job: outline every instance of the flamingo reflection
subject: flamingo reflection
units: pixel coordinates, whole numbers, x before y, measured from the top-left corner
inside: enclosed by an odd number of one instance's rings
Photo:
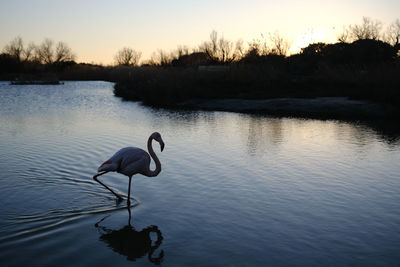
[[[162,250],[156,255],[154,255],[155,251],[159,248],[162,242],[163,238],[161,231],[154,225],[149,226],[138,232],[131,224],[131,213],[129,208],[129,220],[127,225],[118,230],[113,230],[99,224],[108,217],[105,217],[95,224],[95,226],[99,231],[101,235],[100,240],[104,242],[114,251],[122,255],[126,256],[128,261],[134,261],[139,258],[144,257],[147,253],[148,260],[153,263],[158,265],[162,262],[164,255],[164,251]],[[156,236],[156,241],[152,240],[151,236],[154,232]]]

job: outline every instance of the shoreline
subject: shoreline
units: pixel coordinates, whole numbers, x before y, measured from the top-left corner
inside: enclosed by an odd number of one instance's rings
[[[263,99],[236,99],[232,98],[218,99],[192,99],[176,103],[175,107],[187,109],[194,109],[214,111],[222,111],[248,113],[261,113],[269,115],[314,118],[341,119],[383,119],[398,118],[400,115],[400,110],[393,106],[379,103],[350,99],[347,97],[318,97],[314,98],[285,98]]]

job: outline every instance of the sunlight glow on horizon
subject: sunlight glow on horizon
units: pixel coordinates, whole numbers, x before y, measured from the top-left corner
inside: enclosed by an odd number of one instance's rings
[[[328,43],[332,43],[336,41],[336,36],[337,34],[335,33],[333,28],[329,29],[330,28],[319,27],[318,28],[314,28],[307,31],[298,35],[297,35],[295,40],[291,45],[291,47],[289,53],[292,54],[298,53],[300,52],[302,48],[307,47],[309,44],[321,42]]]
[[[193,0],[172,0],[168,2],[157,0],[146,2],[131,0],[116,0],[112,2],[104,0],[68,0],[37,0],[33,1],[13,0],[1,0],[0,5],[0,50],[17,36],[22,37],[25,43],[33,42],[38,45],[45,38],[66,42],[77,56],[76,62],[113,64],[115,52],[124,47],[129,47],[142,52],[141,61],[149,59],[153,53],[160,49],[169,52],[182,44],[195,49],[203,42],[208,40],[211,31],[216,30],[220,35],[233,42],[242,39],[245,45],[263,34],[277,32],[291,43],[290,53],[297,53],[302,48],[313,42],[322,42],[331,43],[336,41],[336,36],[344,26],[361,22],[363,15],[382,21],[385,27],[399,17],[400,1],[392,0],[353,0],[349,2],[344,0],[328,1],[306,0],[301,2],[293,0],[282,0],[278,3],[266,0],[250,0],[245,2],[237,0],[221,0],[217,1],[207,0],[200,2]]]

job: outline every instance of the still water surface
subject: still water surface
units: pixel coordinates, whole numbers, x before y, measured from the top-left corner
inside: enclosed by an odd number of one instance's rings
[[[0,266],[153,266],[158,264],[172,266],[398,266],[400,258],[400,146],[398,135],[383,133],[378,129],[361,123],[281,118],[220,112],[192,112],[156,110],[114,97],[111,82],[68,82],[59,86],[14,86],[1,82],[0,90]],[[134,177],[132,187],[135,204],[131,209],[131,219],[125,202],[117,204],[114,196],[91,179],[98,166],[118,149],[127,146],[146,147],[147,138],[154,131],[160,131],[167,146],[161,154],[157,142],[155,148],[164,168],[158,177],[150,178],[139,175]],[[128,178],[111,172],[100,179],[122,194],[127,195]]]

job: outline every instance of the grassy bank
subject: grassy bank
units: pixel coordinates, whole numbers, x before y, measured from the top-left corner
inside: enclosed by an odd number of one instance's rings
[[[136,68],[131,71],[130,75],[118,81],[115,87],[115,95],[131,100],[142,101],[146,104],[158,106],[172,106],[181,101],[196,98],[218,99],[227,98],[259,99],[280,98],[348,97],[354,99],[360,99],[395,105],[400,105],[400,67],[396,64],[387,65],[381,64],[362,69],[353,67],[321,68],[311,73],[298,73],[290,70],[290,64],[279,66],[265,64],[261,65],[236,64],[228,66],[223,66],[212,69],[188,67],[180,68],[172,67],[168,68],[146,67]]]
[[[118,80],[115,86],[115,95],[131,100],[137,100],[149,105],[175,107],[181,102],[191,99],[258,99],[291,98],[342,97],[351,99],[371,101],[396,108],[400,106],[400,66],[399,47],[377,40],[366,39],[347,43],[326,44],[322,43],[311,44],[299,53],[288,57],[276,54],[261,54],[250,49],[240,60],[228,63],[214,62],[204,53],[204,61],[200,64],[187,64],[189,55],[160,66],[132,68],[130,75]],[[194,54],[198,59],[199,53]]]
[[[141,101],[148,105],[163,107],[182,107],[181,103],[196,99],[212,100],[229,99],[249,99],[258,100],[288,98],[340,97],[349,99],[369,101],[399,109],[400,105],[400,42],[390,43],[375,39],[359,39],[352,42],[340,42],[332,44],[318,43],[311,44],[304,48],[297,54],[288,56],[277,48],[266,50],[262,43],[252,42],[246,50],[232,50],[232,43],[222,38],[218,39],[215,33],[209,42],[202,44],[199,49],[167,56],[161,51],[158,59],[139,66],[129,65],[107,66],[79,63],[72,61],[45,63],[33,60],[23,60],[10,54],[0,54],[0,79],[11,80],[47,80],[42,77],[55,77],[60,80],[103,80],[115,82],[115,95],[128,100]]]

